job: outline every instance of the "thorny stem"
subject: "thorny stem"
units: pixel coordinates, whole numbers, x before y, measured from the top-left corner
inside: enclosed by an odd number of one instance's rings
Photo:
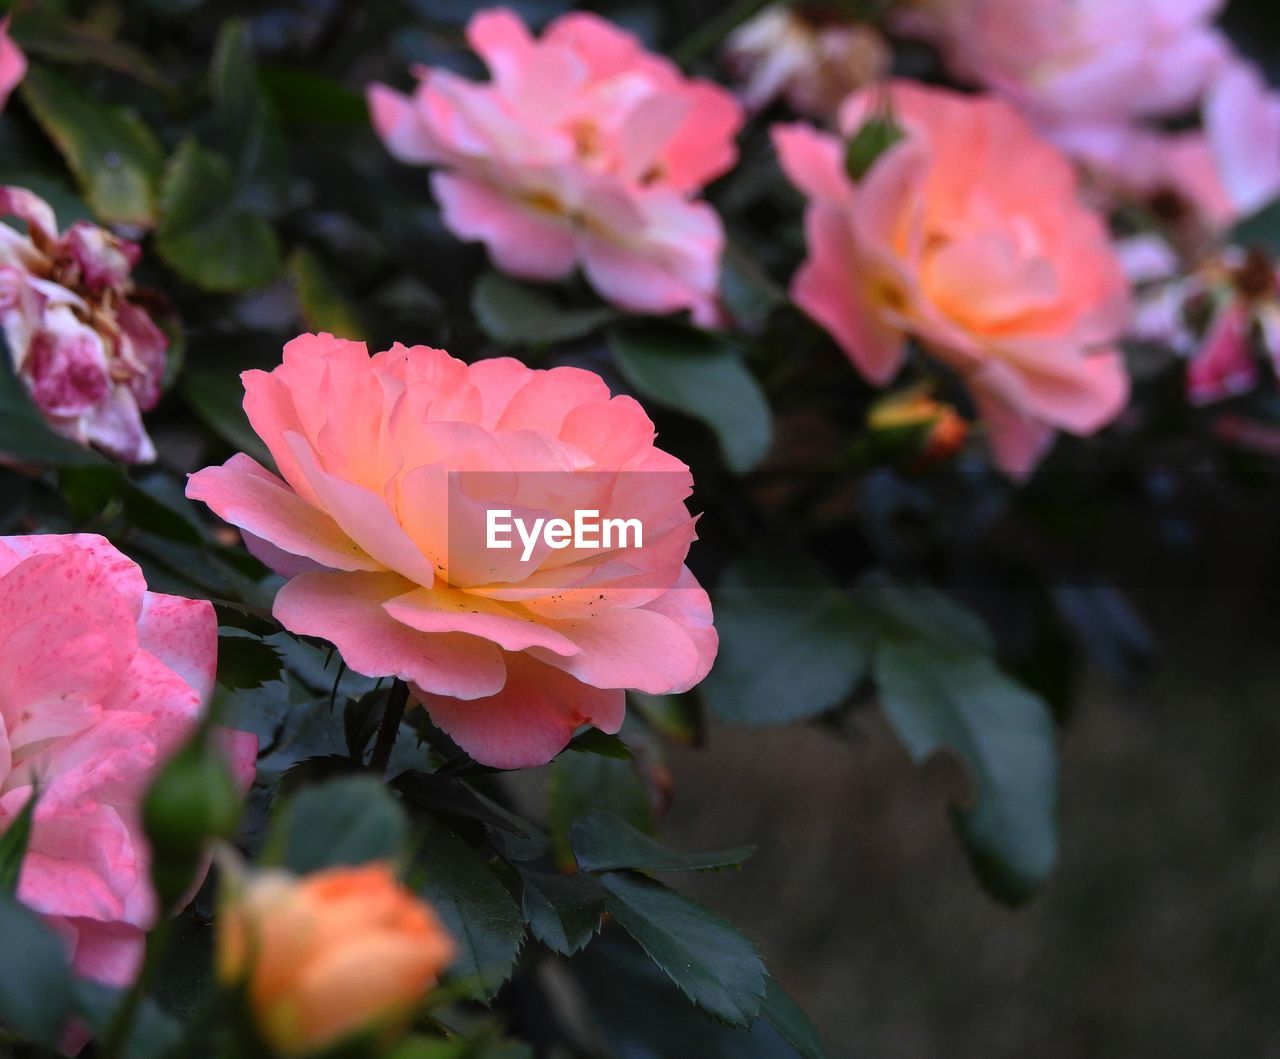
[[[406,708],[409,690],[407,684],[398,678],[393,684],[389,694],[386,708],[379,726],[373,751],[369,763],[370,769],[379,774],[385,773],[389,760]]]

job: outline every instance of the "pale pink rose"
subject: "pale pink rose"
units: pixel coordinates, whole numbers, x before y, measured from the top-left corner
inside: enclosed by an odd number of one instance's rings
[[[0,19],[0,110],[3,110],[12,91],[21,81],[25,74],[27,66],[26,57],[11,39],[8,32],[10,18]]]
[[[757,111],[782,96],[799,113],[822,119],[834,117],[842,100],[856,90],[885,76],[892,60],[885,40],[871,25],[836,19],[817,19],[788,6],[769,6],[735,30],[725,41],[724,58],[742,81],[740,95],[746,108]]]
[[[1217,235],[1280,196],[1280,95],[1269,87],[1259,71],[1246,61],[1234,60],[1227,63],[1206,91],[1202,111],[1202,128],[1170,134],[1140,125],[1070,130],[1060,137],[1061,144],[1088,167],[1109,191],[1121,197],[1159,203],[1187,213],[1189,217],[1162,218],[1185,228],[1184,219],[1193,222],[1192,239]]]
[[[844,166],[844,141],[801,124],[775,126],[774,139],[786,175],[810,200],[804,217],[809,255],[792,282],[792,298],[829,332],[867,379],[876,385],[888,384],[903,366],[909,336],[963,378],[987,424],[997,464],[1011,475],[1029,474],[1059,429],[1082,435],[1093,433],[1114,418],[1127,402],[1128,379],[1115,345],[1129,314],[1129,287],[1101,218],[1079,202],[1073,168],[1056,148],[1036,136],[1022,118],[1003,102],[900,82],[883,92],[868,90],[847,100],[839,122],[847,138],[887,110],[906,135],[877,159],[856,186]]]
[[[18,899],[40,914],[67,942],[77,973],[116,987],[128,983],[138,970],[146,933],[159,914],[149,878],[149,854],[140,823],[140,801],[158,766],[190,736],[213,685],[217,646],[217,622],[210,603],[149,592],[140,569],[101,536],[81,534],[0,537],[0,832],[36,793],[35,821],[18,888]],[[230,731],[223,738],[238,782],[247,788],[254,774],[255,737]]]
[[[580,265],[591,284],[607,299],[629,311],[664,314],[688,308],[703,325],[718,321],[717,282],[724,235],[717,213],[696,197],[705,184],[728,169],[736,159],[734,137],[743,120],[741,107],[728,92],[708,82],[684,77],[669,60],[646,52],[636,39],[600,17],[582,12],[563,15],[534,40],[515,13],[503,9],[478,12],[468,24],[468,42],[487,64],[493,80],[478,84],[441,69],[416,69],[420,82],[411,98],[377,83],[367,91],[374,125],[390,152],[404,162],[437,167],[431,182],[447,226],[461,238],[483,242],[498,269],[531,280],[558,280]]]
[[[169,340],[135,298],[131,275],[140,248],[82,220],[59,235],[52,209],[34,193],[17,187],[0,187],[0,220],[8,216],[26,223],[25,233],[0,222],[0,320],[15,371],[52,430],[84,445],[92,445],[125,462],[151,462],[157,455],[140,416],[158,402]]]
[[[717,650],[709,600],[682,563],[696,532],[684,503],[693,484],[687,466],[654,446],[654,426],[634,399],[614,396],[594,373],[572,368],[532,370],[506,357],[468,365],[437,349],[397,345],[370,358],[364,344],[307,334],[288,343],[281,367],[245,373],[245,412],[272,454],[282,479],[243,454],[191,476],[187,492],[243,531],[250,550],[289,579],[275,600],[274,614],[288,630],[332,641],[349,667],[361,674],[407,680],[433,720],[478,761],[505,769],[548,762],[583,724],[615,733],[623,721],[625,688],[658,694],[687,690],[706,676]],[[598,509],[602,517],[637,517],[643,523],[643,547],[605,550],[538,544],[526,561],[522,548],[488,548],[487,510],[508,509],[527,521]]]
[[[916,0],[904,5],[899,26],[938,45],[952,72],[1004,95],[1043,128],[1079,125],[1123,125],[1135,119],[1172,115],[1194,107],[1229,53],[1229,44],[1212,24],[1226,0]]]

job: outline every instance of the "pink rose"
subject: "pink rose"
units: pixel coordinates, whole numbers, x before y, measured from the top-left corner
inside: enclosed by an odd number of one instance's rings
[[[51,207],[31,192],[17,187],[0,187],[0,217],[14,217],[26,223],[26,235],[0,222],[0,319],[15,370],[50,427],[60,434],[128,462],[149,462],[157,456],[140,417],[159,401],[169,340],[135,299],[130,273],[139,256],[139,248],[92,224],[78,221],[60,236]]]
[[[532,370],[511,359],[489,359],[469,366],[438,349],[397,345],[370,358],[364,344],[307,334],[288,343],[281,367],[244,373],[246,414],[274,457],[281,479],[243,454],[191,476],[187,492],[244,532],[249,549],[289,579],[276,598],[274,614],[288,630],[331,640],[352,670],[407,680],[433,720],[478,761],[503,768],[536,766],[553,758],[584,723],[615,733],[623,721],[625,688],[658,694],[688,690],[707,674],[718,647],[708,598],[683,564],[695,527],[684,503],[693,485],[687,466],[654,446],[654,426],[634,399],[611,396],[600,377],[579,369]],[[577,510],[641,520],[644,546],[610,550],[552,544],[546,535],[528,552],[489,546],[489,512],[504,510],[532,526],[537,517],[572,517]]]
[[[1162,196],[1173,195],[1187,216],[1171,218],[1176,222],[1191,222],[1190,242],[1217,235],[1280,196],[1280,94],[1270,88],[1259,71],[1246,61],[1233,61],[1226,63],[1205,94],[1201,129],[1170,133],[1139,125],[1074,130],[1060,138],[1063,146],[1087,165],[1108,189],[1126,198],[1159,202]]]
[[[1126,324],[1129,308],[1128,285],[1101,218],[1077,201],[1075,177],[1067,160],[1005,103],[899,82],[883,93],[867,90],[845,102],[840,127],[850,137],[886,107],[906,135],[877,158],[856,185],[845,169],[843,141],[802,124],[775,126],[774,139],[785,174],[809,199],[805,220],[809,256],[793,280],[791,294],[797,304],[827,330],[871,383],[885,386],[903,366],[909,335],[963,378],[987,424],[997,464],[1013,476],[1030,473],[1058,430],[1091,434],[1115,417],[1127,401],[1128,380],[1114,343]]]
[[[1229,52],[1226,40],[1212,25],[1225,0],[916,0],[906,5],[900,26],[938,45],[953,73],[1001,93],[1043,127],[1126,124],[1133,119],[1171,115],[1194,106]]]
[[[498,269],[529,280],[555,280],[581,266],[591,284],[607,299],[629,311],[663,314],[689,308],[696,320],[707,325],[718,320],[717,281],[724,236],[717,213],[695,197],[707,182],[726,171],[736,159],[734,137],[742,122],[742,109],[728,92],[708,82],[684,77],[668,59],[647,53],[635,38],[595,15],[577,12],[557,18],[536,41],[512,11],[494,10],[477,13],[468,24],[468,41],[489,67],[493,80],[479,85],[445,70],[417,69],[420,82],[411,98],[376,83],[367,92],[374,125],[389,150],[401,161],[438,167],[431,180],[447,226],[461,238],[483,242]]]
[[[101,537],[84,534],[0,537],[0,832],[36,793],[34,828],[17,889],[19,899],[37,912],[67,941],[77,973],[117,987],[129,982],[138,969],[146,931],[154,925],[158,910],[149,879],[149,856],[139,819],[140,801],[157,767],[189,737],[213,684],[217,646],[217,622],[210,603],[149,592],[139,568]],[[244,732],[226,732],[225,741],[238,781],[246,788],[253,780],[256,739]]]
[[[10,19],[6,17],[0,21],[0,111],[6,104],[9,96],[25,75],[27,64],[25,56],[9,37],[8,30]]]
[[[740,98],[749,109],[758,111],[782,95],[797,112],[821,119],[833,117],[846,95],[886,75],[892,58],[884,38],[869,24],[811,17],[788,6],[768,6],[729,35],[724,46],[725,59],[743,81]]]

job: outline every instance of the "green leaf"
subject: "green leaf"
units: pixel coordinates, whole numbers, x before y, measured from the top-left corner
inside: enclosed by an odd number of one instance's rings
[[[161,217],[156,243],[162,257],[184,278],[206,290],[228,292],[244,290],[263,285],[277,275],[281,268],[281,251],[278,238],[272,225],[245,202],[226,160],[189,139],[182,144],[165,171],[160,193]]]
[[[260,71],[259,81],[282,121],[288,124],[346,125],[367,127],[369,123],[368,109],[363,95],[347,88],[331,78],[299,69],[268,68]]]
[[[903,129],[888,115],[873,117],[865,122],[846,146],[845,167],[849,175],[855,182],[861,180],[870,169],[877,159],[905,137]]]
[[[243,410],[244,387],[237,373],[206,370],[194,370],[187,373],[182,385],[183,396],[206,425],[233,447],[249,455],[269,469],[274,468],[274,462],[269,451],[251,426]]]
[[[826,1052],[815,1028],[806,1014],[782,989],[771,976],[767,976],[765,998],[760,1014],[796,1051],[802,1059],[826,1059]]]
[[[955,810],[955,821],[979,878],[997,898],[1015,903],[1027,898],[1044,883],[1056,860],[1056,777],[1055,734],[1049,709],[1040,699],[1004,676],[988,656],[948,652],[926,642],[886,641],[876,650],[875,675],[885,714],[914,761],[921,762],[945,747],[955,752],[967,768],[974,790],[970,804]]]
[[[233,633],[221,633],[218,640],[217,682],[229,690],[258,688],[280,678],[283,661],[277,650],[271,645],[255,637]]]
[[[156,1059],[173,1054],[183,1037],[182,1029],[174,1018],[167,1014],[151,998],[144,998],[139,1006],[130,1032],[124,1045],[123,1054],[132,1059]],[[95,1035],[100,1036],[109,1031],[125,993],[86,979],[77,979],[74,983],[73,1003],[76,1014]]]
[[[242,198],[251,201],[265,214],[277,212],[284,207],[288,188],[288,163],[278,117],[259,81],[246,23],[238,19],[229,19],[223,23],[218,35],[210,71],[210,85],[216,120],[229,157],[233,160],[236,184]]]
[[[598,882],[590,876],[551,874],[533,871],[520,867],[520,875],[523,883],[522,910],[533,936],[553,951],[565,955],[572,955],[582,949],[600,929],[604,908],[604,893]]]
[[[752,943],[727,921],[683,896],[644,876],[616,873],[599,877],[606,892],[606,906],[622,928],[643,948],[650,958],[695,1005],[731,1025],[748,1026],[761,1011],[766,989],[764,964]]]
[[[150,225],[156,217],[156,184],[163,163],[163,150],[152,132],[130,111],[109,105],[81,92],[78,85],[46,68],[33,65],[22,82],[21,92],[34,116],[63,155],[85,197],[99,219],[111,223]]]
[[[571,740],[565,749],[576,752],[593,754],[623,760],[631,760],[635,757],[629,746],[618,736],[605,733],[595,728],[589,728]]]
[[[400,806],[384,785],[372,776],[352,776],[335,779],[318,786],[305,788],[291,798],[276,821],[268,845],[273,860],[299,875],[331,867],[397,859],[402,851],[407,831],[407,820]]]
[[[415,836],[419,847],[410,874],[422,897],[430,903],[457,946],[457,955],[449,977],[457,981],[467,997],[489,1001],[511,974],[525,934],[524,920],[514,900],[484,861],[465,841],[427,813],[415,815]]]
[[[900,584],[876,572],[863,579],[854,592],[855,600],[877,626],[880,636],[919,638],[941,648],[954,651],[990,654],[995,647],[991,632],[980,617],[945,593],[926,585]]]
[[[0,1024],[29,1040],[52,1047],[57,1043],[65,1026],[72,1001],[72,978],[62,940],[32,912],[8,895],[0,895],[0,1002]]]
[[[545,346],[583,337],[617,318],[617,313],[608,307],[562,308],[542,291],[490,271],[476,282],[472,295],[472,308],[480,327],[493,340],[505,346]]]
[[[11,359],[2,334],[0,334],[0,454],[19,460],[62,467],[106,467],[106,461],[94,451],[54,433],[45,423],[22,383],[13,372]]]
[[[735,724],[774,725],[810,719],[836,707],[852,695],[867,672],[875,628],[851,599],[833,586],[820,571],[802,563],[755,555],[739,560],[725,572],[715,596],[716,623],[721,645],[714,667],[699,689],[714,716]]]
[[[581,816],[596,810],[612,812],[640,831],[653,831],[653,815],[649,797],[635,763],[596,755],[562,754],[555,759],[550,768],[549,793],[549,825],[557,862],[569,871],[576,863],[569,840],[569,832],[573,822]]]
[[[633,827],[615,814],[606,812],[593,812],[576,820],[569,831],[570,844],[581,870],[599,872],[627,869],[650,872],[715,870],[739,865],[755,852],[755,846],[744,846],[706,853],[686,853],[673,850]]]
[[[1268,204],[1239,222],[1227,238],[1228,245],[1256,247],[1274,255],[1280,254],[1280,199]]]
[[[0,896],[13,897],[17,891],[22,865],[29,843],[37,797],[35,793],[29,796],[16,816],[10,820],[0,837]]]
[[[337,337],[357,341],[366,338],[366,331],[355,308],[336,286],[315,255],[304,248],[299,248],[290,257],[288,267],[298,298],[304,323],[312,331],[329,333]]]
[[[617,364],[624,377],[640,393],[705,423],[715,433],[728,466],[737,473],[750,470],[764,458],[771,444],[772,428],[770,410],[760,387],[738,354],[723,341],[702,333],[653,328],[643,331],[614,331],[609,335]]]
[[[411,803],[439,815],[483,824],[508,860],[534,860],[546,854],[549,845],[545,834],[533,824],[489,798],[458,778],[423,772],[408,772],[396,777],[392,786]]]

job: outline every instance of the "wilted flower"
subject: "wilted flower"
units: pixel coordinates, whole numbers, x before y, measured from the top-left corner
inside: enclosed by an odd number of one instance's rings
[[[298,1056],[316,1053],[359,1035],[390,1038],[403,1028],[453,957],[453,943],[430,908],[398,883],[389,865],[373,864],[360,867],[331,869],[299,878],[275,870],[237,879],[234,872],[225,874],[217,936],[217,974],[225,986],[243,986],[259,1033],[278,1056]]]
[[[27,65],[25,56],[8,35],[9,18],[0,19],[0,111],[6,105],[9,95],[25,75]]]
[[[1037,136],[1006,103],[897,82],[883,93],[868,89],[845,102],[840,118],[857,182],[846,167],[846,143],[802,124],[777,126],[773,135],[785,173],[809,199],[805,221],[809,255],[791,284],[794,301],[831,334],[862,373],[875,385],[886,385],[901,369],[910,335],[962,377],[988,427],[997,464],[1012,475],[1030,472],[1059,430],[1089,435],[1114,418],[1127,402],[1128,378],[1114,345],[1128,320],[1129,289],[1102,218],[1079,203],[1072,167],[1057,149]],[[893,133],[878,136],[880,153],[873,159],[859,157],[871,121]]]
[[[1258,352],[1265,353],[1280,374],[1280,280],[1274,262],[1263,252],[1232,247],[1210,256],[1188,275],[1175,277],[1143,292],[1135,322],[1134,337],[1159,343],[1188,358],[1187,393],[1193,404],[1206,404],[1252,390],[1258,383]]]
[[[187,493],[245,532],[248,548],[289,579],[275,599],[274,614],[288,630],[333,641],[350,669],[372,676],[407,680],[436,723],[482,763],[511,769],[548,762],[584,723],[615,733],[623,721],[625,688],[661,695],[690,689],[709,671],[718,646],[708,598],[684,565],[696,522],[684,506],[693,482],[687,466],[654,446],[654,426],[634,399],[612,396],[600,376],[576,368],[532,370],[512,359],[485,359],[469,366],[441,350],[397,345],[370,358],[364,344],[307,334],[288,344],[281,367],[244,373],[246,414],[275,459],[283,481],[244,454],[191,476]],[[552,544],[546,536],[523,550],[489,545],[490,510],[533,522],[583,513],[636,518],[643,524],[643,545],[624,549]]]
[[[141,570],[102,537],[90,535],[44,535],[0,538],[0,831],[4,830],[34,794],[37,799],[29,847],[21,869],[17,898],[40,914],[65,939],[78,974],[116,986],[129,982],[138,968],[146,933],[159,913],[149,877],[149,855],[140,820],[140,802],[159,765],[189,737],[214,683],[218,625],[210,603],[148,592]],[[252,735],[233,731],[221,737],[242,789],[252,781],[256,741]]]
[[[903,5],[899,26],[938,45],[953,73],[1001,93],[1043,128],[1124,125],[1136,119],[1167,116],[1194,106],[1230,51],[1224,36],[1211,24],[1226,0],[915,0]]]
[[[156,454],[139,414],[159,402],[168,340],[136,298],[130,276],[140,248],[88,222],[78,221],[60,235],[50,206],[32,192],[17,187],[0,187],[0,219],[11,216],[26,223],[26,235],[0,222],[0,318],[14,370],[53,430],[82,444],[93,444],[116,458],[130,462],[151,462]]]
[[[595,15],[577,12],[559,17],[535,40],[514,12],[499,10],[476,13],[468,25],[467,39],[491,69],[492,81],[480,85],[439,69],[418,69],[420,83],[411,98],[377,84],[368,93],[374,126],[391,152],[402,161],[438,167],[431,180],[447,226],[461,238],[484,242],[496,266],[512,275],[537,280],[562,279],[579,264],[592,285],[607,299],[630,311],[661,314],[688,308],[705,325],[718,320],[717,287],[724,232],[715,210],[695,197],[704,185],[733,165],[743,110],[730,94],[709,82],[684,77],[668,59],[646,52],[635,38]]]
[[[846,95],[888,74],[891,56],[884,38],[870,25],[816,16],[794,6],[769,6],[734,31],[725,42],[725,59],[743,81],[741,96],[747,108],[759,110],[781,96],[798,112],[822,119],[833,116]]]

